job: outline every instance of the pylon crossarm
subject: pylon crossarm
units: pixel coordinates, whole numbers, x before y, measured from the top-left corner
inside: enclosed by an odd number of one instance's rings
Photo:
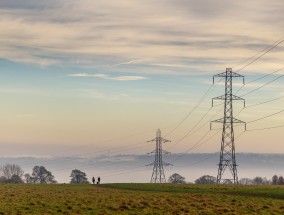
[[[245,84],[244,77],[244,76],[234,72],[230,71],[229,72],[225,71],[227,72],[223,72],[213,76],[213,85],[215,82],[215,77],[219,78],[222,77],[229,77],[227,76],[232,77],[236,77],[243,78],[243,84]]]
[[[223,96],[219,96],[217,97],[211,99],[213,100],[225,100],[225,95],[221,95]]]
[[[214,77],[228,77],[226,76],[235,77],[239,77],[244,78],[244,76],[239,74],[232,71],[226,72],[228,71],[224,72],[223,72],[213,76]]]
[[[226,96],[224,95],[220,96],[217,97],[211,99],[213,100],[225,100],[226,98]],[[232,95],[232,100],[246,100],[238,96],[234,95]]]
[[[246,124],[246,122],[239,120],[235,118],[233,118],[233,122],[231,123],[242,123]]]
[[[156,141],[156,138],[153,139],[146,142],[151,142]]]
[[[224,122],[231,123],[242,123],[246,124],[246,122],[239,120],[235,118],[234,119],[233,117],[231,122],[231,117],[224,117],[226,118],[222,118],[215,120],[211,121],[211,123],[226,123]]]
[[[224,123],[225,122],[224,118],[222,118],[215,120],[211,121],[211,123]]]
[[[170,152],[163,150],[161,151],[165,154],[172,154]]]
[[[162,138],[161,139],[164,143],[169,142],[170,142],[172,141]]]
[[[166,166],[172,166],[174,165],[169,163],[163,162],[163,165]]]
[[[153,151],[146,154],[151,154],[155,153],[156,150],[153,150]]]

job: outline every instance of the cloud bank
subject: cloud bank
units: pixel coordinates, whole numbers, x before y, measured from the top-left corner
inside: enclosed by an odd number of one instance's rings
[[[284,6],[284,2],[273,0],[268,2],[264,0],[242,1],[237,2],[220,0],[213,1],[207,0],[198,1],[190,0],[165,1],[159,0],[154,1],[126,0],[116,1],[68,0],[46,1],[28,0],[24,3],[14,0],[5,0],[0,2],[0,40],[1,44],[0,57],[15,62],[21,62],[45,66],[54,65],[66,65],[97,68],[107,70],[112,65],[116,65],[117,71],[140,72],[144,73],[146,67],[148,73],[158,74],[173,73],[207,72],[220,70],[220,68],[231,67],[269,45],[283,35],[283,22],[284,16],[281,10]],[[270,67],[278,63],[282,58],[283,45],[269,55],[269,59],[258,67]]]

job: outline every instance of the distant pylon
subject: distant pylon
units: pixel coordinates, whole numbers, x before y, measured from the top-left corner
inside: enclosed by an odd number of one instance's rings
[[[218,166],[219,166],[218,170],[217,181],[218,184],[238,184],[237,166],[236,161],[235,154],[234,131],[234,123],[244,123],[246,126],[246,123],[233,117],[233,100],[243,100],[245,105],[245,101],[243,98],[233,95],[232,86],[232,79],[236,77],[243,78],[243,85],[244,83],[244,76],[238,74],[234,72],[233,73],[231,68],[227,68],[225,72],[218,74],[213,76],[213,84],[215,77],[220,77],[225,78],[225,95],[220,96],[212,99],[212,106],[214,105],[213,102],[215,100],[224,100],[224,117],[220,119],[211,122],[223,123],[223,127],[221,144],[220,159]],[[228,175],[226,172],[226,176],[224,179],[224,174],[227,168],[231,171]],[[210,127],[211,129],[211,124]],[[231,177],[230,175],[231,172]]]
[[[152,177],[151,178],[150,183],[165,183],[166,181],[165,175],[164,172],[164,166],[166,166],[173,165],[168,163],[163,162],[162,155],[165,154],[169,154],[169,152],[162,150],[162,143],[168,142],[172,142],[169,140],[167,140],[161,137],[161,132],[159,128],[156,132],[156,138],[153,139],[147,142],[151,142],[155,141],[156,142],[156,146],[155,150],[147,154],[155,153],[155,161],[147,166],[154,166],[153,169]]]

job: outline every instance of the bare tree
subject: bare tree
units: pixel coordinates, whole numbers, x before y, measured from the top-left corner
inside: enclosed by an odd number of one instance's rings
[[[196,185],[197,184],[215,184],[217,180],[216,177],[208,175],[205,175],[195,180]]]
[[[168,180],[169,183],[178,184],[183,184],[187,183],[185,181],[185,177],[182,176],[176,173],[175,173],[171,175]]]
[[[9,180],[15,175],[19,177],[20,178],[22,178],[24,173],[24,172],[20,166],[16,164],[6,164],[0,167],[0,172],[1,176],[3,176],[8,180]]]
[[[240,179],[238,183],[242,185],[253,185],[254,183],[252,179],[247,178],[244,178]]]

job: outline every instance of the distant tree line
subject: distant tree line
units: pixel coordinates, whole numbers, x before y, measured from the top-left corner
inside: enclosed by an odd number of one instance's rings
[[[284,178],[281,176],[274,175],[271,180],[268,179],[264,177],[260,177],[258,176],[252,179],[248,178],[241,178],[238,182],[239,184],[244,185],[284,185]],[[208,175],[204,175],[194,181],[196,185],[197,184],[216,184],[217,182],[217,178],[213,176]]]
[[[16,184],[24,183],[31,184],[56,184],[57,182],[54,176],[51,171],[49,171],[43,166],[34,166],[31,174],[27,173],[25,175],[23,170],[19,165],[15,164],[6,164],[4,165],[0,165],[0,184],[9,184],[7,183]],[[71,171],[71,175],[70,176],[71,178],[70,183],[75,184],[88,184],[89,182],[85,173],[77,169]]]

